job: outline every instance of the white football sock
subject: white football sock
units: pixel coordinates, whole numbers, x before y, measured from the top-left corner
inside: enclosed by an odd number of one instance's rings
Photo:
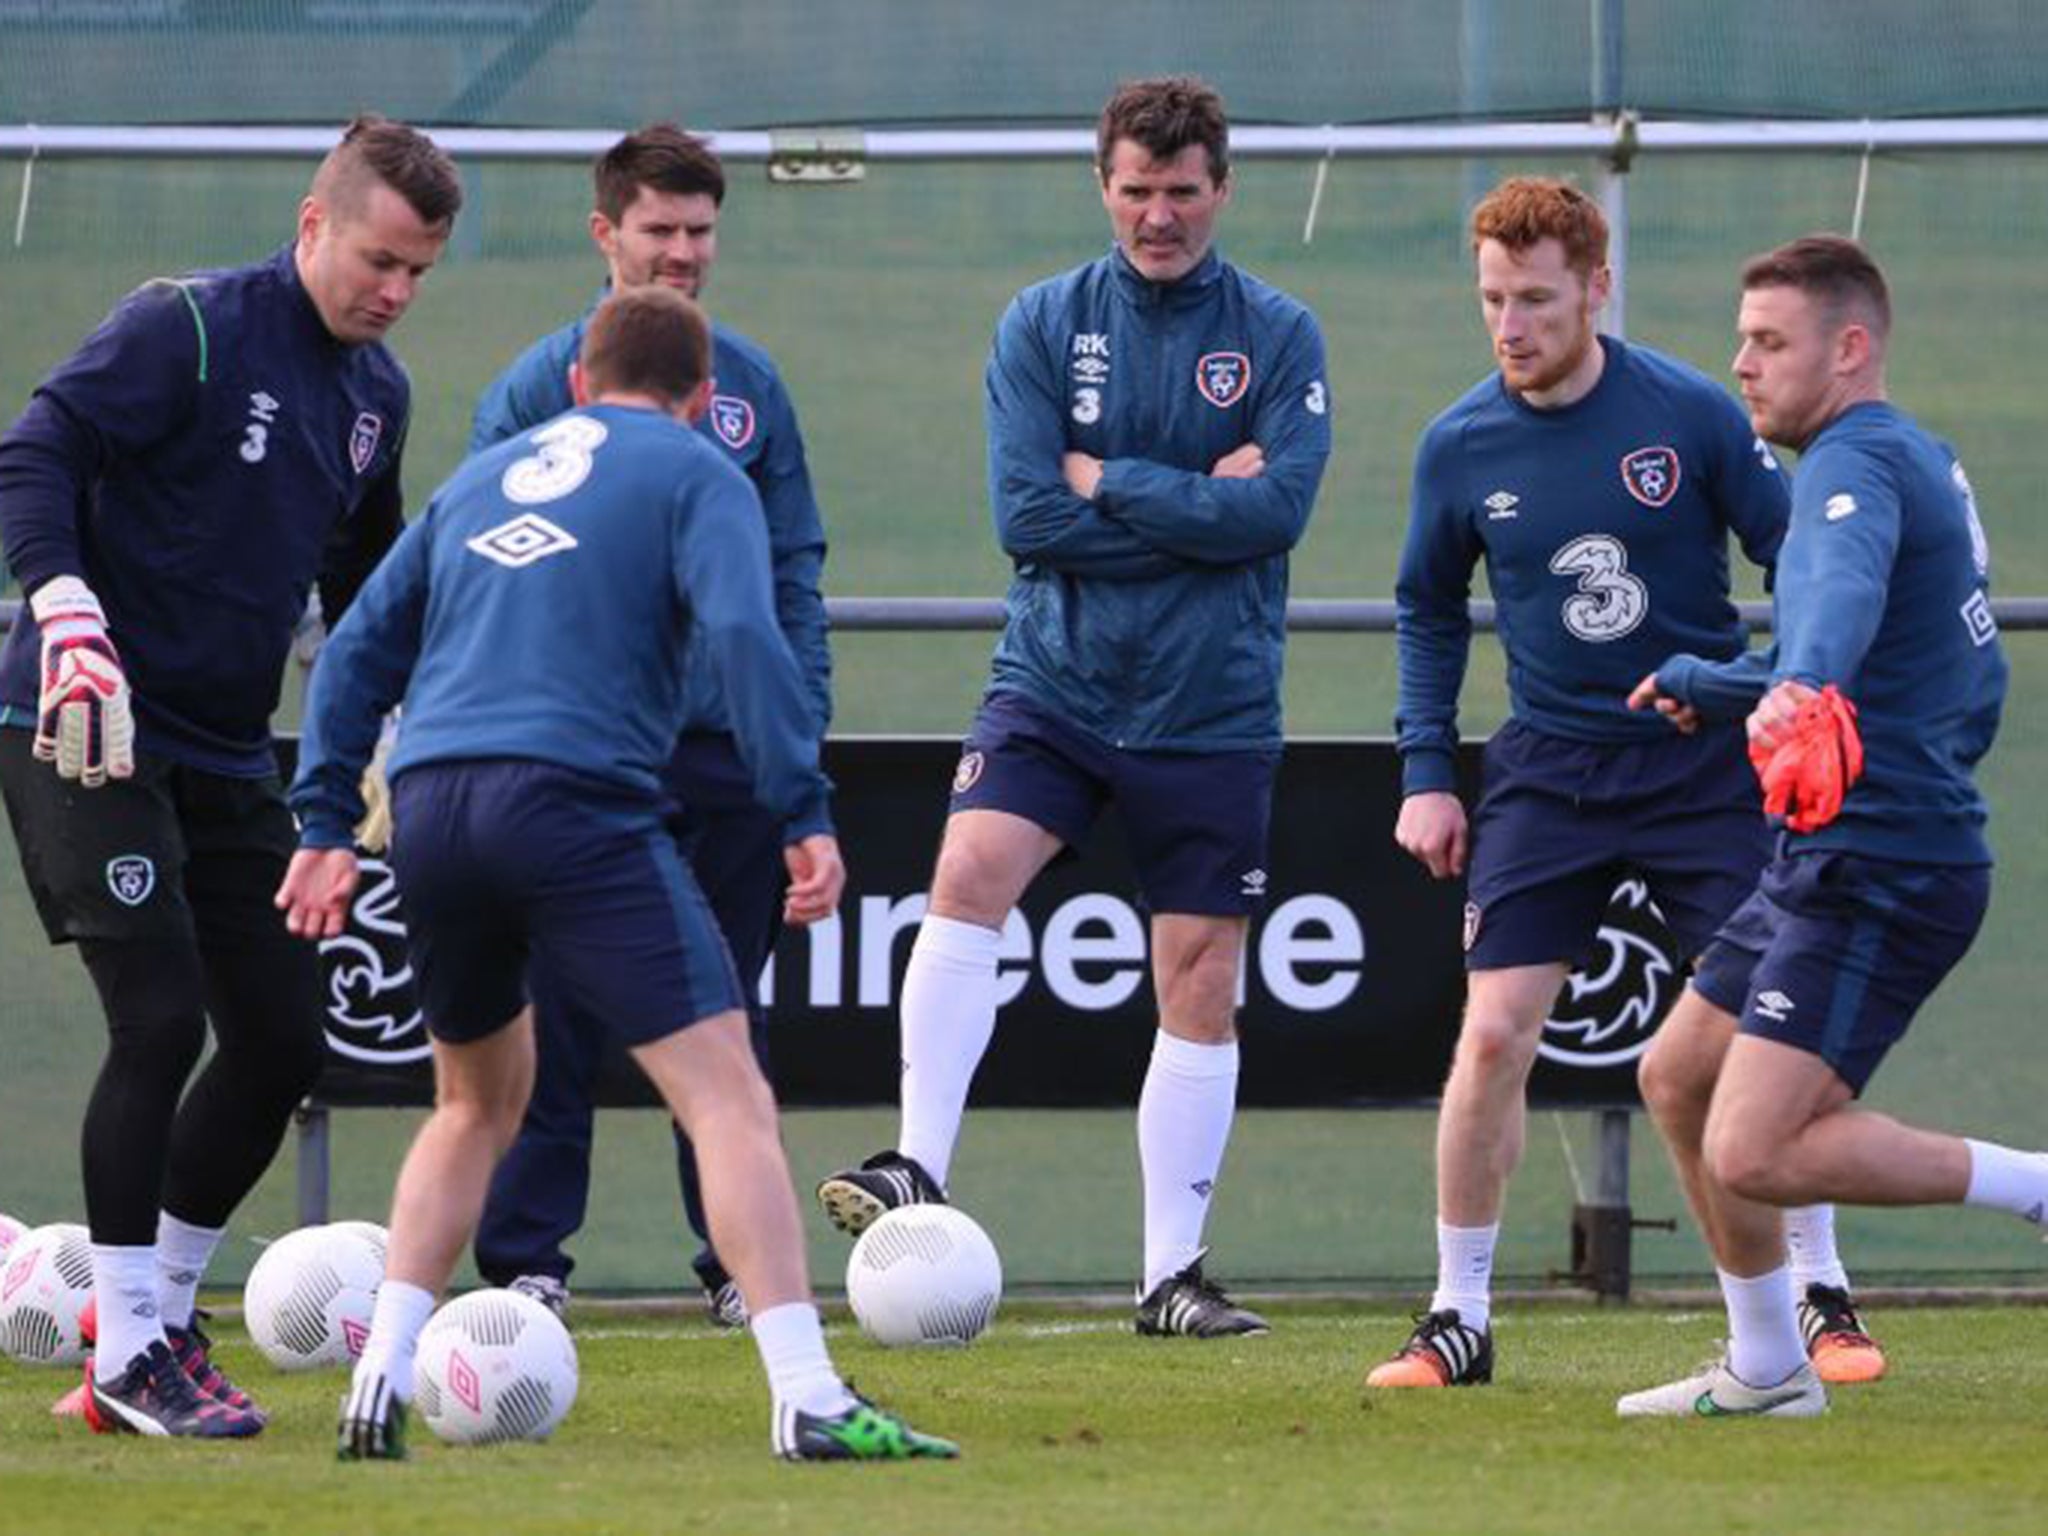
[[[1809,1285],[1818,1284],[1848,1292],[1851,1288],[1849,1278],[1837,1252],[1835,1234],[1835,1207],[1829,1203],[1785,1210],[1783,1214],[1785,1236],[1795,1296],[1803,1296]]]
[[[397,1400],[409,1403],[414,1395],[414,1367],[419,1338],[436,1307],[435,1293],[406,1282],[386,1279],[378,1288],[368,1337],[353,1376],[358,1383],[382,1374]]]
[[[774,1402],[817,1416],[834,1416],[854,1406],[855,1400],[838,1375],[827,1354],[818,1311],[810,1302],[793,1302],[774,1307],[753,1316],[748,1323],[767,1374]]]
[[[1492,1268],[1500,1230],[1499,1222],[1479,1227],[1454,1227],[1438,1219],[1437,1228],[1439,1263],[1437,1286],[1430,1303],[1431,1312],[1455,1308],[1463,1325],[1484,1333],[1490,1326],[1490,1289]]]
[[[1784,1381],[1808,1361],[1798,1322],[1790,1267],[1781,1266],[1762,1275],[1747,1279],[1716,1269],[1726,1306],[1730,1329],[1728,1363],[1736,1377],[1751,1387],[1772,1387]]]
[[[1139,1103],[1137,1125],[1144,1190],[1144,1295],[1200,1257],[1210,1198],[1220,1173],[1233,1119],[1239,1067],[1238,1043],[1203,1044],[1158,1031]]]
[[[94,1356],[94,1375],[102,1385],[112,1385],[120,1379],[133,1359],[157,1342],[165,1342],[157,1296],[155,1246],[122,1246],[91,1244],[94,1294],[96,1299],[97,1335]]]
[[[1971,1159],[1971,1171],[1964,1203],[1973,1207],[2002,1210],[2039,1225],[2048,1225],[2048,1154],[2019,1151],[1996,1144],[1966,1139]]]
[[[942,1189],[948,1182],[950,1163],[973,1076],[992,1038],[996,1013],[998,931],[939,916],[926,915],[914,942],[903,986],[899,1026],[903,1061],[899,1153],[918,1162]]]
[[[164,1325],[188,1329],[193,1318],[199,1282],[224,1236],[224,1229],[208,1229],[189,1224],[165,1212],[160,1213],[156,1247],[156,1273],[159,1304]]]

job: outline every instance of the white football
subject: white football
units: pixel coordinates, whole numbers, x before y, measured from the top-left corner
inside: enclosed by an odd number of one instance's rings
[[[83,1362],[88,1352],[80,1331],[80,1315],[93,1296],[91,1245],[86,1227],[76,1223],[57,1223],[26,1230],[13,1242],[0,1262],[0,1352],[24,1364],[66,1366]]]
[[[11,1216],[0,1212],[0,1259],[4,1259],[5,1255],[18,1239],[30,1229],[26,1224]]]
[[[434,1314],[420,1337],[415,1364],[415,1410],[438,1438],[453,1445],[545,1440],[566,1416],[577,1395],[579,1376],[577,1355],[567,1328],[548,1308],[527,1295],[495,1288],[473,1291],[447,1303]]]
[[[361,1235],[370,1243],[377,1253],[380,1265],[384,1264],[388,1258],[389,1238],[388,1228],[376,1222],[357,1219],[348,1219],[328,1223],[332,1228]]]
[[[920,1203],[886,1212],[862,1233],[849,1258],[846,1286],[849,1303],[862,1329],[876,1341],[887,1346],[965,1345],[986,1331],[995,1316],[1002,1290],[1001,1264],[996,1249],[982,1227],[956,1207]]]
[[[244,1288],[244,1320],[251,1338],[264,1357],[281,1370],[296,1371],[349,1364],[362,1353],[384,1272],[384,1248],[368,1235],[345,1224],[300,1228],[272,1242],[254,1264]]]

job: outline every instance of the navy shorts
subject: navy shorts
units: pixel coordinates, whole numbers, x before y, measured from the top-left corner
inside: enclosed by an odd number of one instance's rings
[[[404,771],[395,782],[392,863],[405,905],[410,949],[423,1012],[435,1037],[457,1043],[482,1039],[511,1021],[526,1003],[524,979],[530,957],[546,965],[554,987],[576,998],[630,1046],[650,1043],[702,1019],[743,1006],[740,985],[724,939],[662,819],[662,798],[557,766],[525,761],[434,763]]]
[[[1476,970],[1556,962],[1578,964],[1592,952],[1613,891],[1624,879],[1643,878],[1682,956],[1696,956],[1753,888],[1770,854],[1770,836],[1741,730],[1722,728],[1625,743],[1589,743],[1548,735],[1511,720],[1485,746],[1482,796],[1473,818],[1466,929],[1466,968]]]
[[[1753,895],[1732,915],[1700,962],[1692,984],[1708,1002],[1740,1020],[1741,1032],[1781,1042],[1821,1057],[1859,1095],[1888,1050],[1902,1036],[1920,1006],[1967,951],[1981,925],[1989,900],[1990,868],[1982,866],[1915,865],[1836,850],[1814,850],[1774,859]]]
[[[1083,842],[1106,801],[1117,803],[1140,889],[1152,913],[1243,916],[1257,909],[1265,898],[1272,789],[1279,758],[1278,750],[1205,753],[1124,750],[1110,747],[1018,694],[989,694],[976,715],[954,778],[950,811],[999,810],[1031,820],[1072,848]]]

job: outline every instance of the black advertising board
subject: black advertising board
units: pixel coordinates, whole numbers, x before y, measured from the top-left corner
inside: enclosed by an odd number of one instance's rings
[[[1310,741],[1289,744],[1279,777],[1266,905],[1250,926],[1243,983],[1241,1104],[1270,1107],[1431,1101],[1447,1070],[1462,1002],[1462,885],[1432,880],[1391,841],[1399,799],[1399,761],[1386,742]],[[899,1067],[895,1005],[941,828],[958,746],[947,740],[848,739],[828,744],[850,881],[839,915],[826,925],[786,933],[766,976],[777,1091],[787,1105],[894,1104]],[[974,1104],[1040,1107],[1134,1103],[1156,1026],[1146,962],[1145,921],[1113,811],[1081,853],[1043,874],[1005,929],[1001,1012],[994,1043],[974,1083]],[[1639,885],[1621,886],[1597,946],[1559,997],[1531,1086],[1536,1104],[1634,1104],[1634,1063],[1680,984],[1667,937]],[[420,1103],[431,1095],[426,1038],[410,986],[397,893],[385,866],[369,860],[347,934],[322,946],[329,996],[329,1064],[317,1097],[331,1104]],[[601,1103],[651,1104],[651,1094],[620,1056],[606,1069]],[[1474,751],[1461,763],[1469,785],[1477,769]]]

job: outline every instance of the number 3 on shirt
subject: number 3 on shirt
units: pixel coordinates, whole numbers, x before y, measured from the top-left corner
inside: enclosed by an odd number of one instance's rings
[[[569,415],[547,425],[533,434],[530,440],[539,451],[517,460],[504,471],[501,481],[501,493],[514,504],[531,505],[551,501],[567,495],[581,485],[591,472],[593,453],[609,436],[604,424],[582,415]]]
[[[1639,626],[1649,610],[1649,595],[1644,583],[1628,571],[1626,549],[1618,539],[1606,534],[1586,534],[1569,542],[1555,553],[1548,564],[1551,572],[1578,577],[1576,592],[1561,604],[1561,618],[1572,635],[1589,643],[1606,643],[1623,637]]]

